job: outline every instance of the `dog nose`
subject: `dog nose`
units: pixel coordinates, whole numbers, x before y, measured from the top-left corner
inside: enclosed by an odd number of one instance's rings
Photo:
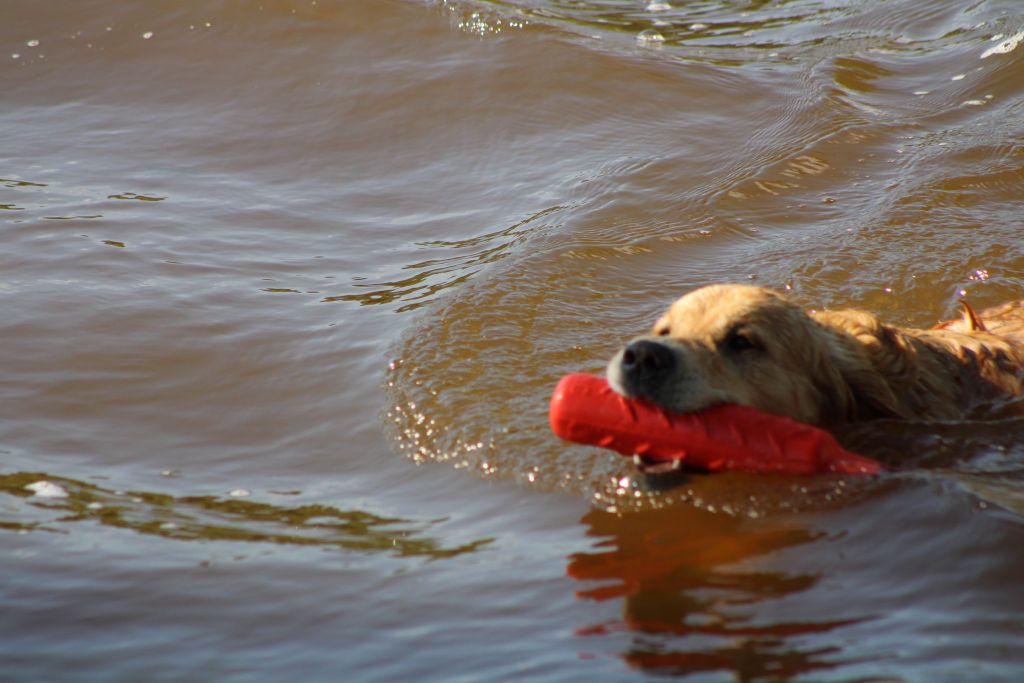
[[[657,342],[646,340],[637,340],[627,345],[622,354],[621,361],[621,367],[625,372],[630,373],[640,372],[646,374],[650,374],[666,372],[674,366],[675,358],[671,349]]]

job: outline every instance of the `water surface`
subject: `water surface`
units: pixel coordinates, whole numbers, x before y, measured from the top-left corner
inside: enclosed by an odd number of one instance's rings
[[[953,314],[960,296],[983,308],[1024,292],[1024,15],[1014,0],[836,0],[645,2],[346,0],[129,4],[84,0],[67,5],[9,2],[0,25],[0,293],[4,309],[0,433],[0,533],[3,537],[3,677],[13,680],[645,680],[654,675],[698,681],[1017,681],[1022,673],[1024,454],[1021,421],[916,427],[885,423],[849,437],[901,468],[880,480],[693,477],[670,486],[641,481],[613,454],[559,443],[546,429],[546,399],[561,373],[600,369],[619,343],[641,330],[680,292],[713,281],[742,281],[780,288],[806,307],[865,306],[894,321],[926,326]]]

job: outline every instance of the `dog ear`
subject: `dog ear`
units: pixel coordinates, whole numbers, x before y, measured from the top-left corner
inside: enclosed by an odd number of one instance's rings
[[[872,314],[861,311],[827,311],[813,314],[813,318],[823,327],[824,345],[815,361],[818,365],[814,376],[822,379],[823,385],[819,387],[826,399],[822,417],[823,422],[840,422],[888,417],[910,419],[914,412],[902,402],[894,388],[912,383],[916,372],[916,352],[913,345],[894,328],[884,325]]]
[[[987,328],[982,320],[968,303],[965,299],[960,299],[959,302],[963,310],[963,315],[964,325],[971,331],[977,331],[988,332]]]

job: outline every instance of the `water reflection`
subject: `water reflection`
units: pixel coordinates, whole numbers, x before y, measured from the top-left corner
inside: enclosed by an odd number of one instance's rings
[[[825,633],[870,619],[774,619],[760,614],[762,605],[810,590],[819,581],[816,575],[775,571],[756,567],[756,560],[770,554],[816,541],[820,535],[804,528],[788,528],[740,519],[683,505],[619,516],[595,509],[583,518],[590,534],[600,539],[594,551],[571,556],[567,573],[585,585],[577,595],[586,600],[622,600],[622,619],[584,626],[576,632],[583,638],[629,633],[629,645],[619,656],[631,666],[662,674],[683,675],[714,671],[731,672],[737,681],[786,680],[793,676],[849,664],[837,647],[810,646],[799,641],[802,636]]]
[[[382,552],[404,557],[448,558],[476,551],[490,543],[492,539],[481,539],[457,547],[447,547],[426,535],[423,523],[397,518],[388,518],[357,510],[346,510],[320,504],[281,506],[234,497],[226,499],[215,496],[175,496],[152,492],[110,490],[90,483],[33,472],[20,472],[0,475],[0,491],[25,499],[37,509],[5,509],[6,519],[0,519],[0,529],[64,532],[66,523],[88,521],[177,540],[232,541],[330,547],[359,552]],[[40,482],[50,482],[48,489],[62,491],[61,495],[38,496],[29,487]]]

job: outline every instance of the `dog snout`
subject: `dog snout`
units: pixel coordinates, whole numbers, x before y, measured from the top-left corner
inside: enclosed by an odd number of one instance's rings
[[[683,359],[679,357],[679,351],[655,338],[641,337],[631,341],[617,353],[608,366],[606,375],[612,389],[624,396],[633,398],[638,397],[646,398],[660,404],[678,380],[683,366]]]
[[[643,339],[630,342],[623,351],[620,362],[622,371],[628,374],[647,376],[656,375],[670,372],[675,366],[675,356],[671,349],[658,342]]]

